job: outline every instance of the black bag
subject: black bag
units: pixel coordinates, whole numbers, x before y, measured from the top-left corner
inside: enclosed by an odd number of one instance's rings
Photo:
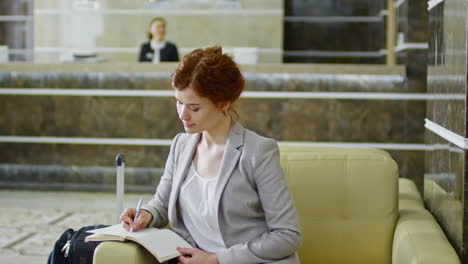
[[[55,243],[54,247],[49,255],[47,263],[50,264],[92,264],[94,251],[100,242],[84,242],[86,236],[91,235],[91,233],[87,233],[86,231],[95,229],[99,228],[108,227],[105,225],[97,225],[95,226],[87,226],[83,227],[76,231],[70,228],[65,231]]]

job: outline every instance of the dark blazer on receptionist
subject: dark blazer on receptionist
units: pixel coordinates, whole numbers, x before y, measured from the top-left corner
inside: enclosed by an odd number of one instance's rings
[[[278,145],[273,139],[262,137],[234,122],[231,127],[226,145],[215,194],[217,212],[221,234],[227,248],[217,253],[219,263],[224,264],[255,263],[295,264],[300,262],[295,253],[301,243],[302,236],[295,207],[280,164]],[[177,135],[172,143],[166,165],[155,195],[142,209],[149,211],[153,216],[150,226],[163,227],[170,221],[172,229],[194,246],[197,246],[180,216],[178,203],[181,187],[186,177],[201,135],[183,133]]]
[[[177,49],[176,45],[170,42],[166,41],[166,45],[160,51],[160,61],[163,62],[175,62],[179,61],[179,58]],[[139,57],[139,62],[152,62],[153,60],[154,55],[154,51],[151,47],[150,42],[146,42],[141,45]]]

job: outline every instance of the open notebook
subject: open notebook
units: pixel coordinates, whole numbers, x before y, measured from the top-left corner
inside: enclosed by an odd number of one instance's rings
[[[94,234],[85,238],[85,242],[92,241],[134,241],[142,246],[155,256],[160,263],[179,256],[182,255],[175,249],[178,247],[192,248],[192,246],[174,232],[168,229],[147,228],[136,232],[129,232],[125,230],[121,224],[114,225],[104,228],[87,231]]]

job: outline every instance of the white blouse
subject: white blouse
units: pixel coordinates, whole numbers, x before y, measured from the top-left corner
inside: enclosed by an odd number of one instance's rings
[[[181,215],[185,225],[199,248],[209,253],[215,253],[222,249],[226,248],[225,244],[222,238],[218,223],[216,203],[214,196],[219,176],[214,178],[204,178],[197,173],[192,162],[189,172],[181,188],[179,199],[180,201]]]
[[[165,41],[159,42],[154,41],[156,40],[152,40],[150,43],[151,48],[154,50],[153,59],[153,63],[156,64],[160,63],[160,51],[166,44],[166,42]]]

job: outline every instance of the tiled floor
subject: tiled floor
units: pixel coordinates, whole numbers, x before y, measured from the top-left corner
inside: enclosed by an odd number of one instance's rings
[[[56,239],[68,228],[77,228],[88,225],[105,224],[117,224],[117,212],[115,198],[115,194],[109,193],[83,192],[60,192],[0,190],[0,263],[5,264],[43,264],[47,262],[48,255]],[[135,207],[140,196],[144,197],[144,201],[148,201],[152,194],[125,194],[125,207]]]

